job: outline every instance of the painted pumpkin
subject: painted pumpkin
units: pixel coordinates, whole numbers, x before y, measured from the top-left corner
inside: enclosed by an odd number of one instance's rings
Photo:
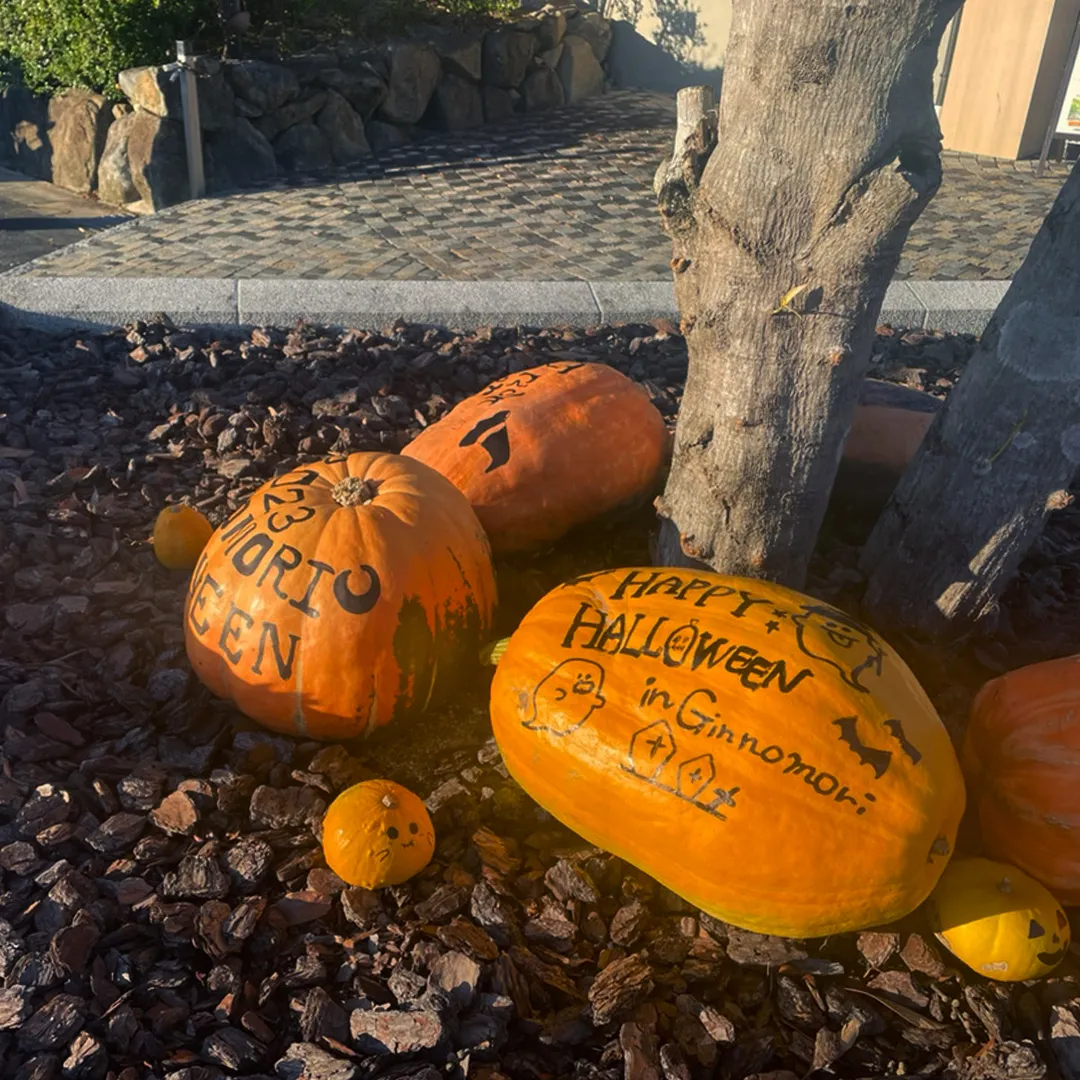
[[[190,569],[195,566],[201,553],[213,532],[213,527],[207,518],[198,510],[184,504],[176,504],[165,507],[156,518],[152,536],[152,542],[155,555],[162,565],[170,569]]]
[[[433,857],[435,842],[434,827],[423,801],[411,791],[389,780],[373,780],[359,783],[345,790],[332,803],[323,820],[323,851],[328,867],[349,885],[372,889],[403,883],[424,869]]]
[[[495,735],[510,773],[535,800],[579,835],[629,861],[704,911],[748,930],[810,938],[887,923],[915,909],[930,893],[951,853],[964,805],[963,780],[949,736],[911,671],[877,634],[832,606],[767,582],[670,569],[632,568],[586,575],[554,589],[531,610],[504,648],[491,688],[491,714]]]
[[[358,453],[339,460],[314,463],[269,481],[210,538],[191,580],[185,619],[186,650],[196,674],[216,695],[233,701],[242,712],[275,730],[324,740],[362,735],[400,715],[411,715],[442,699],[475,663],[493,617],[495,586],[486,537],[467,501],[445,478],[421,463],[389,453]]]
[[[930,920],[937,938],[959,959],[982,976],[1001,981],[1020,981],[1047,975],[1060,963],[1068,950],[1071,936],[1069,921],[1057,901],[1043,886],[1014,866],[981,858],[954,859],[946,868],[928,903]]]
[[[506,376],[464,401],[420,435],[402,452],[441,471],[469,498],[497,553],[526,550],[558,539],[573,527],[595,517],[651,496],[657,488],[669,450],[665,424],[643,388],[608,365],[559,361]]]
[[[973,703],[961,757],[973,804],[976,809],[985,849],[991,856],[1014,864],[1038,880],[1066,905],[1080,904],[1080,725],[1080,654],[1017,669],[985,684]]]

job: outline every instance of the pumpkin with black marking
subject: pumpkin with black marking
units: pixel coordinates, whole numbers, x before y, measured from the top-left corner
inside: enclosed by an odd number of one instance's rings
[[[531,610],[506,644],[492,651],[497,663],[490,703],[493,729],[506,766],[525,791],[566,826],[644,871],[696,906],[744,929],[796,937],[814,937],[887,923],[910,913],[926,899],[951,855],[964,805],[964,785],[952,743],[932,704],[902,659],[871,629],[826,603],[767,582],[686,570],[630,568],[586,575],[554,589]]]
[[[360,453],[304,466],[269,481],[209,539],[191,579],[185,616],[187,654],[201,682],[252,718],[275,730],[324,740],[361,736],[401,715],[412,715],[443,699],[477,663],[478,649],[489,634],[495,603],[495,585],[487,538],[466,499],[444,477],[420,462],[388,453]]]
[[[419,434],[402,452],[439,470],[466,495],[484,527],[497,554],[531,549],[557,540],[575,526],[611,512],[641,504],[658,489],[669,452],[669,440],[663,419],[644,388],[606,364],[561,361],[532,367],[503,377],[457,405],[449,414]]]

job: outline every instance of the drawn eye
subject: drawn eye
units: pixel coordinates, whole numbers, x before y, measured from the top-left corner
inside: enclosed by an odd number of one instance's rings
[[[1035,919],[1030,919],[1028,937],[1032,939],[1040,937],[1044,935],[1046,931]]]
[[[419,832],[418,824],[414,822],[409,824],[409,828],[410,834],[415,835]]]
[[[399,833],[398,828],[392,826],[387,829],[387,836],[392,840],[398,839]]]

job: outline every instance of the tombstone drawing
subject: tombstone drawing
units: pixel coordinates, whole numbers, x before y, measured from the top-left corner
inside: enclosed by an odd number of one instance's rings
[[[716,773],[715,763],[712,754],[704,753],[679,764],[676,785],[676,792],[680,797],[689,801],[696,801],[709,787],[715,779]]]
[[[632,736],[629,749],[629,765],[625,767],[635,775],[650,782],[657,780],[663,770],[676,754],[677,748],[671,728],[666,720],[659,720],[639,730]]]

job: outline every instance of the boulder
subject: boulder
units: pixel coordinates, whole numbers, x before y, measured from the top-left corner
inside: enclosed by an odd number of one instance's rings
[[[387,86],[385,81],[369,63],[363,62],[348,71],[337,69],[321,73],[318,84],[327,89],[332,89],[345,98],[351,107],[365,120],[371,117],[387,95]]]
[[[49,136],[52,149],[52,183],[85,196],[95,189],[97,179],[98,163],[105,147],[108,129],[112,121],[112,116],[104,96],[78,89],[68,91],[51,99],[48,106]]]
[[[566,32],[585,38],[589,43],[598,62],[602,63],[607,56],[612,43],[613,33],[611,23],[596,12],[579,12],[567,20]]]
[[[334,90],[328,90],[326,104],[317,116],[317,126],[327,140],[334,163],[341,165],[349,164],[370,155],[371,149],[365,134],[362,119],[342,96]]]
[[[564,46],[561,42],[553,48],[537,54],[537,60],[552,69],[556,69],[564,50]]]
[[[407,124],[416,124],[425,113],[441,74],[441,65],[438,55],[430,45],[414,42],[401,42],[392,47],[387,95],[380,105],[376,114],[380,119],[394,123]]]
[[[390,74],[390,50],[387,44],[375,46],[361,45],[348,42],[339,45],[337,49],[341,70],[347,74],[363,67],[369,67],[375,71],[384,82],[388,81]]]
[[[238,99],[257,111],[255,115],[273,113],[299,95],[300,89],[296,75],[286,67],[260,60],[240,60],[227,62],[224,69],[226,78]]]
[[[128,141],[137,116],[136,112],[129,112],[115,119],[108,129],[104,148],[98,163],[97,178],[97,197],[102,201],[119,207],[138,200],[140,196],[133,179],[128,155]]]
[[[182,124],[137,108],[131,117],[131,126],[127,134],[127,156],[132,180],[139,197],[156,211],[183,201],[190,197],[187,170],[186,148]]]
[[[479,82],[482,76],[482,44],[478,37],[459,31],[438,28],[431,31],[428,40],[441,61],[443,71],[474,82]]]
[[[562,42],[564,49],[556,69],[563,86],[566,104],[573,104],[602,92],[604,84],[604,73],[591,45],[585,38],[568,32]]]
[[[308,86],[318,81],[325,72],[337,69],[339,65],[339,59],[336,52],[303,53],[294,55],[283,60],[283,64],[295,75],[301,87]]]
[[[549,67],[542,64],[527,74],[521,88],[525,111],[539,111],[551,109],[565,104],[563,85],[557,73]]]
[[[503,120],[513,115],[515,103],[513,99],[511,91],[484,83],[481,87],[481,93],[485,122],[490,123]]]
[[[208,133],[205,143],[207,183],[208,189],[217,192],[259,183],[273,178],[278,172],[277,163],[273,148],[267,139],[246,118],[237,118],[230,129]]]
[[[471,81],[451,73],[446,73],[437,86],[425,119],[431,125],[443,130],[454,131],[483,125],[485,117],[480,87]]]
[[[168,65],[133,68],[120,72],[118,79],[120,87],[133,106],[159,117],[182,122],[181,67],[174,63]],[[235,111],[235,96],[221,69],[204,66],[196,76],[196,89],[199,106],[200,125],[203,131],[219,130],[229,127]]]
[[[377,153],[399,146],[407,145],[413,141],[410,130],[400,126],[373,119],[365,122],[365,131],[372,149]]]
[[[308,95],[296,101],[292,101],[274,112],[254,120],[254,125],[269,142],[274,142],[280,134],[295,125],[310,121],[326,105],[327,91],[308,91]]]
[[[34,94],[25,88],[16,86],[0,91],[0,134],[3,140],[0,161],[25,175],[46,180],[51,180],[51,143],[48,136],[48,99]]]
[[[279,164],[284,170],[292,173],[327,167],[334,162],[329,142],[318,126],[310,120],[291,126],[275,139],[273,145],[274,151]]]
[[[555,48],[561,41],[567,30],[567,19],[565,14],[561,9],[549,8],[538,13],[535,20],[535,33],[538,50],[545,51]]]
[[[483,38],[482,55],[483,77],[485,83],[508,89],[518,87],[525,76],[529,62],[536,50],[537,40],[534,34],[515,29],[500,27],[487,32]]]

